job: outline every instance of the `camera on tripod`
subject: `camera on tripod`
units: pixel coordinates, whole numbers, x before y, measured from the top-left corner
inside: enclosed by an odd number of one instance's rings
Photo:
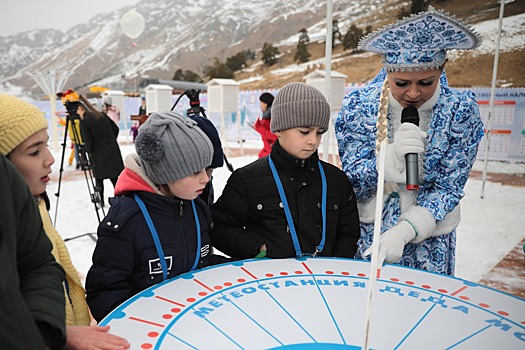
[[[199,115],[202,111],[201,111],[199,95],[201,91],[202,90],[191,89],[190,90],[186,90],[184,94],[189,98],[190,102],[190,107],[187,111],[187,116]]]
[[[102,219],[105,214],[103,207],[102,196],[98,187],[96,187],[93,172],[93,167],[91,162],[91,158],[83,138],[81,124],[81,119],[78,113],[78,107],[81,106],[86,110],[86,106],[81,100],[79,94],[70,89],[66,91],[57,93],[57,96],[61,98],[62,103],[66,109],[67,113],[64,134],[64,139],[62,145],[62,153],[60,167],[60,173],[58,185],[58,190],[55,196],[57,197],[55,215],[55,224],[57,220],[58,206],[60,194],[64,161],[68,132],[70,133],[70,137],[74,148],[78,155],[77,162],[84,174],[88,189],[91,202],[93,202],[99,224],[101,221],[100,209],[102,213]],[[94,233],[87,233],[91,238],[96,240]],[[81,235],[73,238],[81,237],[85,235]]]
[[[80,99],[79,94],[72,90],[66,90],[68,91],[62,93],[60,92],[56,95],[61,98],[61,99],[62,104],[66,107],[67,112],[69,116],[78,116],[77,113],[78,107],[80,104]]]

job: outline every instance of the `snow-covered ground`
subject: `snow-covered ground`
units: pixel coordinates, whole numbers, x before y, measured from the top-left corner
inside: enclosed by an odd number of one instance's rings
[[[482,180],[470,179],[467,183],[465,191],[466,195],[462,201],[462,220],[458,229],[457,250],[457,267],[456,276],[477,283],[513,248],[525,237],[525,187],[503,186],[496,183],[486,182],[483,200],[481,196]],[[98,223],[94,207],[90,200],[86,181],[81,172],[67,166],[67,160],[65,160],[64,169],[62,176],[56,225],[58,231],[64,239],[96,231]],[[95,242],[87,236],[67,241],[67,245],[75,265],[83,279],[89,269]],[[56,195],[59,175],[61,152],[54,152],[56,161],[53,167],[52,181],[48,187],[51,202],[51,218],[55,219]],[[525,174],[525,164],[517,164],[489,163],[488,171]],[[214,171],[214,186],[217,199],[222,191],[230,173],[226,166]],[[256,156],[228,157],[235,169],[256,160]],[[123,156],[134,152],[134,146],[125,141],[120,144]],[[112,196],[113,187],[108,179],[105,184],[105,196]],[[263,146],[254,140],[253,144],[245,145],[246,148]],[[483,170],[483,162],[477,162],[474,169]],[[234,142],[229,147],[238,147]],[[69,154],[69,148],[66,152],[66,159]]]

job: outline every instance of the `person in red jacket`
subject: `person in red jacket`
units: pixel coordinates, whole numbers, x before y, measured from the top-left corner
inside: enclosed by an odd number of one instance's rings
[[[272,94],[265,92],[259,97],[261,109],[263,113],[261,118],[258,118],[253,127],[257,132],[261,134],[262,140],[264,145],[262,150],[258,153],[258,158],[262,158],[270,154],[272,146],[277,138],[277,136],[270,131],[271,112],[271,108],[273,103],[274,97]]]

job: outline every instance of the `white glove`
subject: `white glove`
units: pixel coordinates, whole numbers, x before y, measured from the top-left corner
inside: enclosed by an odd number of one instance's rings
[[[407,221],[401,221],[395,226],[383,233],[380,237],[378,259],[378,266],[382,266],[385,261],[388,263],[395,263],[402,257],[404,246],[412,240],[417,235],[414,229]],[[369,256],[372,252],[372,245],[364,253],[365,256]]]
[[[423,140],[427,137],[426,133],[421,131],[415,124],[409,123],[402,123],[394,136],[393,146],[395,158],[395,164],[399,171],[403,171],[405,167],[405,155],[409,153],[420,153],[424,152],[424,144]]]
[[[436,228],[436,221],[432,214],[427,208],[415,205],[413,205],[404,212],[403,212],[399,219],[399,222],[406,221],[410,225],[411,225],[416,232],[416,237],[412,239],[412,243],[419,243],[424,240],[432,236]]]

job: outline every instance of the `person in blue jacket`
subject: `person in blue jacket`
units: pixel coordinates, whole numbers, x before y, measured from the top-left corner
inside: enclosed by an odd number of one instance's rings
[[[473,92],[456,90],[448,86],[445,71],[447,49],[473,49],[481,42],[479,35],[454,18],[431,7],[428,11],[404,19],[370,34],[361,40],[360,49],[382,54],[385,66],[367,86],[350,92],[345,98],[335,126],[342,166],[353,185],[358,201],[361,226],[361,236],[355,258],[367,258],[371,252],[376,200],[384,201],[378,259],[380,264],[384,261],[453,276],[455,266],[456,228],[460,220],[460,201],[464,194],[463,190],[477,155],[478,146],[484,132],[478,106]],[[419,154],[419,190],[406,190],[405,155],[410,153]],[[380,199],[376,197],[378,178],[376,147],[386,138],[385,190]],[[402,112],[407,107],[418,109],[419,125],[401,122]]]
[[[93,264],[88,273],[86,283],[87,302],[95,319],[99,321],[120,304],[137,293],[162,281],[190,271],[226,261],[226,257],[213,254],[209,236],[212,224],[211,211],[205,202],[199,198],[210,179],[205,169],[211,165],[213,156],[213,144],[195,121],[172,112],[153,113],[141,127],[135,143],[136,153],[126,157],[124,170],[119,177],[109,212],[98,227],[98,239],[93,255]]]

